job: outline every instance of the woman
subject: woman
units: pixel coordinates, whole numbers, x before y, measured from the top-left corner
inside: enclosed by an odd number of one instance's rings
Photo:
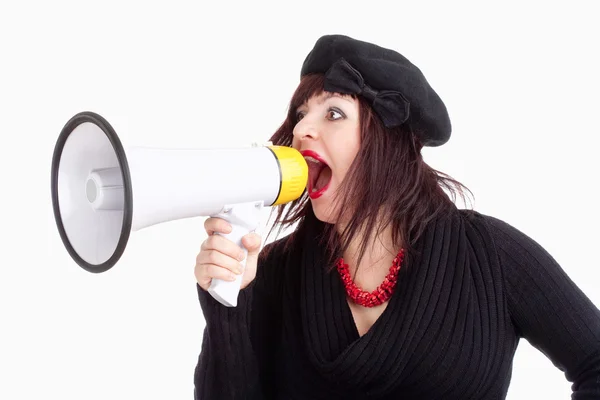
[[[445,106],[418,69],[397,52],[340,35],[320,37],[303,64],[300,84],[291,101],[288,117],[272,138],[274,144],[292,146],[303,153],[310,167],[306,196],[278,210],[276,222],[289,225],[298,222],[295,232],[260,249],[261,237],[251,233],[242,242],[249,252],[245,272],[238,271],[241,248],[213,232],[228,232],[228,223],[211,217],[204,224],[209,237],[202,245],[195,269],[201,306],[207,323],[195,376],[196,399],[504,399],[509,385],[513,357],[520,338],[526,338],[566,374],[576,399],[600,398],[600,312],[545,250],[531,238],[501,220],[470,210],[458,210],[442,189],[461,184],[436,172],[424,163],[420,153],[423,146],[440,146],[449,140],[451,127]],[[234,273],[244,273],[237,308],[223,307],[206,292],[212,278],[228,279]]]

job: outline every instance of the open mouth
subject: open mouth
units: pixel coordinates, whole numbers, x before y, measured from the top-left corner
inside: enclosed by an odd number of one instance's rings
[[[317,153],[310,150],[306,150],[301,153],[307,162],[308,168],[308,194],[311,199],[315,199],[321,196],[328,189],[332,176],[332,170],[328,165]]]

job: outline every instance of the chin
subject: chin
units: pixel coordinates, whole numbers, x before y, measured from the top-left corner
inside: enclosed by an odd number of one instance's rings
[[[328,198],[330,197],[325,195],[316,199],[310,199],[311,203],[313,212],[316,218],[322,222],[331,224],[335,224],[337,221],[337,210],[333,209],[332,199]]]
[[[329,210],[325,210],[323,207],[315,206],[313,202],[313,211],[315,215],[315,216],[319,221],[330,224],[335,224],[335,219],[333,213]]]

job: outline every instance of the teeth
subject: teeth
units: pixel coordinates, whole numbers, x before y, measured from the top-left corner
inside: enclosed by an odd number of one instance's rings
[[[319,163],[321,162],[316,159],[312,157],[308,156],[307,157],[306,155],[305,160],[308,161],[315,163]]]

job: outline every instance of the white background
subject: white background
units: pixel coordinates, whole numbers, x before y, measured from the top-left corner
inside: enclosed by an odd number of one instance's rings
[[[0,9],[0,127],[2,155],[0,159],[1,222],[0,313],[0,399],[192,399],[193,372],[200,348],[204,322],[195,293],[194,260],[204,236],[202,217],[170,222],[133,233],[123,258],[109,273],[88,274],[70,259],[59,237],[52,212],[50,193],[50,164],[56,138],[66,121],[78,111],[93,110],[109,120],[125,144],[171,147],[237,146],[267,140],[284,118],[288,101],[298,81],[301,63],[319,35],[339,32],[398,50],[420,67],[449,108],[454,128],[451,140],[443,147],[423,150],[427,163],[459,180],[475,193],[475,210],[501,218],[527,233],[547,249],[597,306],[600,302],[598,162],[600,90],[600,27],[597,1],[527,2],[400,2],[301,1],[266,4],[257,1],[204,4],[198,1],[143,2],[107,1],[40,1],[2,2]],[[523,341],[518,349],[508,398],[568,399],[571,385],[544,355]]]

